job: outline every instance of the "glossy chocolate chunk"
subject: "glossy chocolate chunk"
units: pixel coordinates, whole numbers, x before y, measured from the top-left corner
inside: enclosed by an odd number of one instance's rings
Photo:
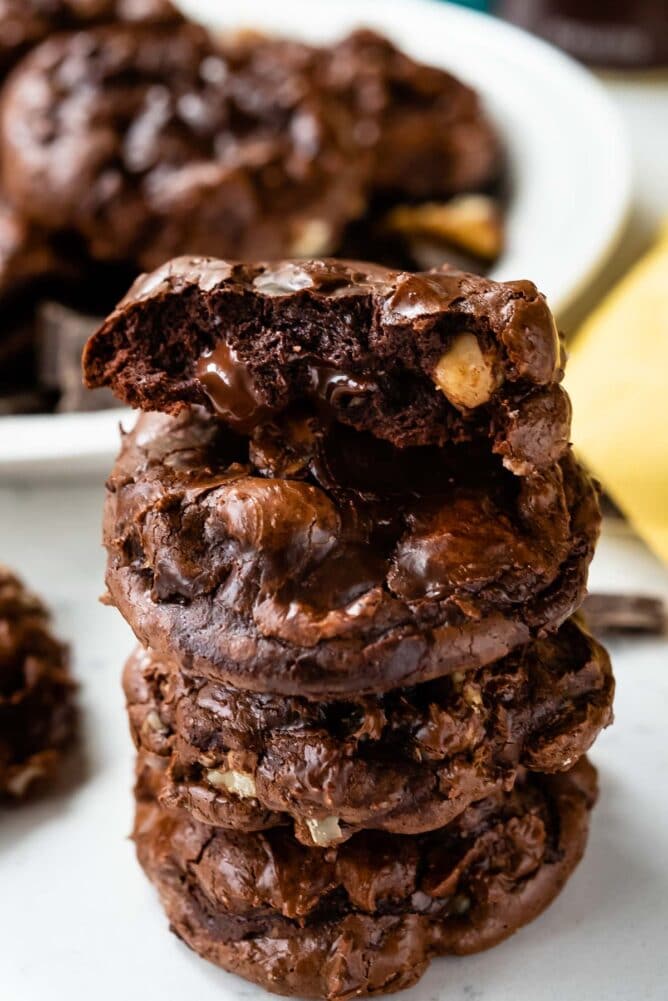
[[[650,635],[662,635],[668,632],[668,605],[664,599],[657,596],[637,594],[595,593],[587,595],[583,607],[583,614],[589,626],[597,635],[611,633]]]

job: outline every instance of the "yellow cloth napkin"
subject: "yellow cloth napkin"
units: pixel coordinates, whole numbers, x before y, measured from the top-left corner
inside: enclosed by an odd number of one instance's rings
[[[655,246],[613,290],[583,326],[570,348],[566,385],[573,401],[573,440],[575,448],[643,538],[662,559],[668,562],[668,222]]]

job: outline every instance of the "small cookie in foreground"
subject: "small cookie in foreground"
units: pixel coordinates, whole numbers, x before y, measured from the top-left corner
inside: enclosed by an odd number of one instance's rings
[[[73,738],[76,716],[73,701],[75,685],[69,673],[67,649],[54,638],[50,630],[48,613],[40,600],[25,589],[20,580],[8,569],[0,564],[0,797],[23,798],[39,784],[54,777],[58,769],[62,755]]]
[[[123,439],[121,453],[108,480],[104,526],[109,596],[141,641],[160,656],[186,664],[193,674],[255,691],[323,698],[381,692],[490,663],[547,629],[555,631],[580,603],[600,523],[593,483],[568,452],[558,465],[526,477],[513,476],[497,457],[465,447],[397,449],[374,437],[301,415],[259,428],[252,438],[239,435],[201,410],[184,411],[177,417],[146,413]]]
[[[198,677],[139,648],[125,666],[124,683],[132,736],[142,758],[140,769],[154,768],[155,795],[164,806],[182,808],[204,823],[239,830],[258,830],[294,821],[296,837],[307,846],[341,843],[363,827],[411,835],[445,826],[473,802],[512,786],[522,766],[545,773],[568,770],[590,747],[602,728],[612,721],[613,678],[607,653],[572,620],[553,636],[538,641],[485,668],[377,696],[325,702],[247,692]]]
[[[584,758],[571,772],[549,777],[523,774],[512,792],[490,797],[468,808],[453,824],[427,835],[402,837],[381,832],[363,832],[336,849],[304,848],[284,828],[258,834],[215,831],[181,813],[167,813],[149,799],[138,802],[134,837],[140,863],[158,890],[173,931],[201,956],[274,992],[336,1001],[398,990],[416,982],[436,955],[475,953],[495,945],[540,914],[558,894],[582,856],[587,839],[589,811],[596,798],[596,774]]]

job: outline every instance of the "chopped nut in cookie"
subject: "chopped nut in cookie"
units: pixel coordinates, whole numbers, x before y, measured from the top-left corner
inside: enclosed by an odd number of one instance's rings
[[[338,842],[342,837],[342,832],[339,823],[339,818],[331,816],[322,819],[312,818],[305,820],[314,844],[320,847],[327,847]]]
[[[217,788],[224,788],[229,792],[242,798],[254,798],[256,795],[256,787],[254,778],[252,775],[234,770],[221,771],[215,769],[207,771],[207,779],[211,785]]]
[[[152,710],[145,716],[143,727],[160,735],[165,735],[169,732],[169,728],[164,723],[157,712],[158,711]]]
[[[498,385],[491,357],[484,354],[475,335],[470,332],[464,332],[456,336],[434,369],[434,381],[451,403],[459,409],[473,409],[488,402]]]

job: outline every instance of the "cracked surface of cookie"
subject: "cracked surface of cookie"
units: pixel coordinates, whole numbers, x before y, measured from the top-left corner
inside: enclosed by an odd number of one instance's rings
[[[397,449],[373,437],[305,417],[261,429],[255,439],[236,434],[204,412],[185,411],[177,417],[145,414],[127,437],[108,483],[104,537],[108,553],[107,582],[110,596],[142,643],[195,674],[248,689],[320,698],[383,691],[493,662],[547,628],[556,629],[580,603],[600,519],[593,485],[568,453],[557,466],[528,477],[514,477],[496,457],[473,453],[469,447]]]
[[[133,740],[146,757],[141,767],[155,769],[156,795],[165,806],[184,808],[201,822],[250,831],[294,820],[296,836],[305,844],[324,843],[328,824],[333,842],[343,841],[362,827],[408,834],[431,830],[449,823],[471,803],[500,789],[511,789],[521,765],[545,773],[568,770],[589,748],[602,728],[611,722],[614,684],[606,651],[574,623],[567,624],[553,637],[537,641],[489,667],[378,696],[342,701],[311,702],[303,698],[252,694],[188,674],[139,648],[125,666],[124,685]]]
[[[25,589],[20,580],[7,568],[0,564],[0,797],[21,798],[55,775],[64,751],[72,739],[75,720],[73,701],[74,684],[69,673],[66,648],[54,638],[50,630],[48,613],[40,600]]]
[[[474,953],[494,945],[537,916],[560,891],[585,849],[589,811],[596,797],[596,776],[585,758],[570,772],[556,776],[522,775],[513,792],[496,794],[468,808],[453,824],[427,835],[402,837],[381,832],[362,832],[338,848],[306,849],[282,829],[256,834],[215,831],[182,813],[163,811],[149,798],[139,801],[134,834],[139,860],[157,889],[173,930],[200,955],[275,992],[337,1001],[401,989],[415,982],[437,955]]]

